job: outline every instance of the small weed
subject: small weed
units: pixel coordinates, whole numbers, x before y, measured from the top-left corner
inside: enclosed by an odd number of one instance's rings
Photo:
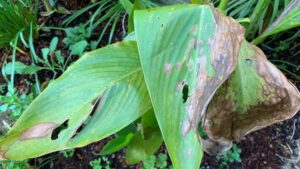
[[[0,168],[7,169],[29,169],[29,166],[28,161],[0,161]]]
[[[0,107],[0,113],[5,113],[3,112],[9,111],[9,116],[11,120],[16,120],[20,117],[22,113],[28,106],[32,101],[33,99],[33,95],[32,93],[28,94],[25,93],[19,94],[15,88],[8,88],[8,92],[4,95],[0,95],[0,103],[2,104]]]
[[[88,48],[89,44],[87,41],[88,37],[89,39],[91,35],[91,29],[87,28],[82,24],[79,24],[81,25],[69,28],[66,28],[65,30],[66,36],[63,40],[64,44],[68,47],[71,52],[71,54],[75,55],[82,56],[85,50]]]
[[[65,158],[69,158],[73,156],[75,151],[75,149],[69,149],[61,151],[60,150],[61,155],[62,153]]]
[[[218,162],[220,168],[223,168],[235,162],[241,162],[240,156],[241,150],[242,149],[238,148],[236,144],[233,144],[233,145],[232,149],[226,152],[222,155],[217,155],[216,158]]]
[[[286,50],[290,48],[290,44],[288,42],[284,41],[280,41],[279,44],[275,49],[276,52],[281,52]]]
[[[49,46],[50,47],[41,49],[42,54],[43,58],[44,59],[40,59],[39,62],[42,63],[48,67],[54,74],[54,76],[56,75],[57,71],[58,70],[62,71],[63,73],[66,68],[65,67],[65,60],[61,53],[61,51],[56,49],[58,44],[58,38],[56,37],[54,37],[51,41]]]
[[[100,158],[90,161],[90,166],[94,169],[110,169],[110,163],[107,157],[100,157]]]
[[[148,158],[144,161],[143,162],[143,168],[141,169],[171,169],[174,167],[170,166],[168,168],[167,159],[167,155],[160,153],[157,157],[153,155]]]

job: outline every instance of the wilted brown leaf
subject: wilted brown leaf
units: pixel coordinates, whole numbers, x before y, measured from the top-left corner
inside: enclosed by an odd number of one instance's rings
[[[268,61],[263,52],[255,46],[245,41],[244,40],[240,53],[238,64],[236,69],[229,79],[222,85],[214,97],[207,110],[207,117],[205,123],[205,130],[209,137],[210,141],[220,144],[230,143],[233,140],[239,141],[244,136],[251,132],[290,118],[294,116],[300,109],[300,94],[296,87],[291,84],[287,79],[272,63]],[[216,147],[213,148],[207,144],[206,150],[211,154],[214,154],[223,148],[216,149]],[[225,145],[230,146],[230,144]]]

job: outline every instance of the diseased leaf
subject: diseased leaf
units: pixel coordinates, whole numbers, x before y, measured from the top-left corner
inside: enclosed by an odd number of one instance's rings
[[[202,152],[197,129],[200,119],[203,115],[210,100],[219,86],[224,82],[234,69],[243,37],[243,30],[241,26],[232,19],[223,15],[209,6],[189,5],[178,5],[155,9],[139,11],[135,12],[135,28],[139,51],[146,82],[158,122],[163,135],[164,140],[173,163],[174,168],[181,168],[198,169],[202,156]]]
[[[238,63],[236,69],[229,79],[220,87],[209,106],[207,112],[207,117],[205,125],[205,130],[210,139],[215,143],[222,144],[234,140],[238,141],[242,139],[242,137],[249,133],[260,129],[280,121],[286,120],[294,116],[300,108],[300,93],[272,63],[268,61],[262,51],[255,46],[245,41],[244,41],[241,49]],[[211,145],[207,144],[206,151],[213,155],[223,147],[214,147]]]
[[[69,67],[63,75],[49,85],[32,103],[29,107],[22,115],[9,132],[0,142],[0,151],[1,159],[18,160],[35,157],[55,151],[77,147],[81,147],[104,138],[118,131],[134,121],[151,108],[150,102],[140,66],[136,43],[131,41],[114,44],[88,53]],[[91,117],[87,124],[82,124],[89,116]]]

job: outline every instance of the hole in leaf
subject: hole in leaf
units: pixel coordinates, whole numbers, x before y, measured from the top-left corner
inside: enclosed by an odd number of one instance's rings
[[[55,129],[53,131],[51,135],[51,139],[54,140],[56,140],[61,132],[66,129],[67,129],[69,120],[64,121],[60,126],[59,126]]]
[[[182,92],[183,96],[182,94],[183,103],[185,103],[187,100],[189,96],[188,97],[189,89],[187,84],[184,84],[183,89],[182,87]]]
[[[74,134],[71,138],[71,139],[75,138],[78,134],[79,133],[85,128],[92,119],[94,115],[99,109],[98,110],[101,101],[102,99],[102,97],[95,99],[92,103],[93,108],[90,114],[78,128]]]
[[[252,60],[250,59],[245,59],[246,66],[247,65],[251,65],[252,64]]]

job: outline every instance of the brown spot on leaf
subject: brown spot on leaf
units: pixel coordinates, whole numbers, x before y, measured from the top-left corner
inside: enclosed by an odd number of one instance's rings
[[[269,96],[271,93],[268,85],[263,85],[263,94],[267,96]]]
[[[177,63],[176,66],[176,67],[178,70],[181,69],[182,65],[182,62],[181,61]]]
[[[185,60],[189,60],[191,51],[194,49],[194,44],[198,41],[194,38],[192,38],[188,43],[187,47],[184,54],[185,58]]]
[[[172,70],[172,64],[168,63],[166,63],[165,66],[165,73],[168,75],[170,75]]]
[[[24,131],[19,138],[21,140],[25,140],[38,138],[42,138],[47,136],[51,134],[52,132],[58,125],[54,123],[48,122],[49,123],[45,122],[47,123],[41,123],[33,126]]]
[[[8,160],[5,156],[5,152],[0,152],[0,160]]]
[[[205,42],[200,42],[194,39],[191,40],[186,50],[186,57],[189,53],[191,48],[197,47],[199,54],[197,61],[198,68],[197,73],[196,86],[191,93],[191,95],[189,98],[189,103],[186,108],[192,128],[197,128],[199,123],[204,116],[207,107],[209,103],[216,91],[221,85],[229,76],[235,68],[240,49],[244,34],[244,30],[242,26],[237,23],[236,21],[231,18],[224,15],[218,11],[212,8],[214,13],[214,17],[216,25],[216,30],[213,37],[209,39]],[[210,48],[210,59],[203,54],[203,46],[199,43],[208,44]],[[211,73],[209,69],[214,69],[215,73]]]
[[[182,127],[181,134],[184,136],[190,131],[191,125],[188,119],[184,121]]]

